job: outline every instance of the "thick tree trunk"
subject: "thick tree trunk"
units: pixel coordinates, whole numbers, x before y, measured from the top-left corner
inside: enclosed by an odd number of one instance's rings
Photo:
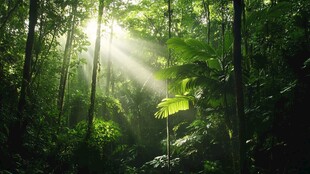
[[[242,5],[241,0],[235,0],[233,1],[234,11],[234,27],[233,25],[234,33],[233,55],[234,66],[235,80],[236,103],[236,113],[238,118],[239,124],[239,132],[238,130],[239,136],[239,163],[240,169],[239,167],[240,174],[248,174],[249,172],[247,166],[246,154],[245,133],[245,123],[244,102],[243,94],[242,73],[242,66],[241,62],[242,58],[241,49],[241,25]]]
[[[18,111],[21,116],[25,108],[26,103],[26,99],[27,93],[26,95],[31,78],[30,74],[31,70],[32,54],[34,41],[35,35],[35,26],[37,22],[37,5],[38,5],[36,0],[30,0],[29,20],[29,26],[25,52],[25,58],[23,70],[23,76],[21,89],[19,101],[18,106]]]
[[[100,45],[101,37],[100,39],[101,33],[101,26],[103,11],[103,5],[104,1],[103,0],[99,0],[99,8],[98,12],[97,29],[95,46],[93,64],[93,70],[92,77],[91,90],[90,105],[88,113],[88,127],[86,135],[86,141],[90,137],[93,125],[94,111],[95,99],[96,89],[96,85],[98,66],[100,54]]]
[[[29,90],[29,86],[31,79],[31,70],[32,54],[34,42],[35,34],[35,28],[37,21],[37,11],[38,5],[36,0],[30,0],[29,15],[29,21],[28,32],[25,51],[25,57],[23,71],[22,85],[21,87],[20,94],[17,111],[17,120],[12,123],[9,134],[8,141],[9,148],[12,153],[18,153],[22,152],[22,139],[26,131],[26,128],[29,121],[29,119],[24,113],[27,102],[27,93]]]

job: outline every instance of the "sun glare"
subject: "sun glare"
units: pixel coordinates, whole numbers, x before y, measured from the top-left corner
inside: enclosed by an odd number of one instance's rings
[[[84,30],[87,35],[89,40],[91,41],[89,42],[94,42],[96,38],[97,23],[96,21],[92,19],[92,20],[89,21],[86,26],[85,30]]]
[[[101,26],[101,36],[105,37],[103,38],[101,38],[106,40],[106,38],[110,37],[110,36],[113,31],[113,37],[119,38],[120,37],[125,37],[127,32],[116,22],[115,21],[111,23],[113,23],[113,27],[111,28],[110,24],[104,25],[103,23]],[[97,21],[93,19],[89,20],[85,28],[84,27],[84,31],[87,35],[88,37],[88,40],[92,43],[94,43],[96,38],[97,26]]]

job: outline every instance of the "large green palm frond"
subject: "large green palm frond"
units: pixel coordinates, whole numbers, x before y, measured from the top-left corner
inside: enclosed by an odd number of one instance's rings
[[[158,106],[156,107],[160,109],[155,113],[155,117],[158,118],[165,118],[169,116],[182,110],[187,110],[189,109],[190,101],[194,101],[194,97],[193,96],[177,95],[173,98],[166,98],[161,101],[158,105]]]
[[[183,94],[188,92],[199,87],[206,88],[204,87],[211,88],[214,86],[219,85],[219,79],[220,73],[218,70],[214,69],[209,66],[208,62],[197,62],[197,63],[178,65],[168,68],[160,70],[154,75],[159,79],[171,79],[171,81],[169,81],[169,87],[170,91],[176,94]]]
[[[184,64],[182,65],[178,65],[158,71],[155,76],[160,79],[173,79],[170,86],[173,91],[180,94],[188,94],[188,92],[196,88],[200,87],[204,88],[204,87],[208,86],[208,88],[217,84],[218,80],[218,73],[223,69],[220,61],[219,57],[214,49],[206,43],[201,41],[195,40],[194,39],[184,40],[177,38],[172,38],[167,41],[168,47],[174,50],[179,54],[180,54]],[[185,110],[189,109],[189,105],[190,101],[194,101],[195,97],[187,95],[177,95],[173,98],[166,98],[161,101],[158,105],[159,110],[155,114],[155,118],[165,118],[181,110]]]
[[[218,57],[216,54],[216,52],[211,46],[204,42],[198,40],[192,39],[185,40],[178,38],[172,38],[167,41],[168,48],[170,48],[174,50],[179,54],[180,54],[183,61],[188,62],[201,61],[205,61],[209,59]]]
[[[212,88],[218,86],[218,80],[205,76],[197,76],[193,77],[190,77],[170,82],[169,87],[170,91],[177,94],[184,94],[188,93],[193,90],[200,88]]]
[[[205,65],[206,66],[196,63],[190,63],[192,64],[187,64],[172,66],[172,67],[160,70],[155,73],[155,77],[159,79],[184,79],[190,77],[200,76],[205,75],[206,77],[208,72],[209,74],[211,71],[212,70]]]

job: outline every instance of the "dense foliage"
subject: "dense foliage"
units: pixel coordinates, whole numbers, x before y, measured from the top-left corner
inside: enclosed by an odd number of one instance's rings
[[[162,0],[158,1],[150,0],[10,0],[0,3],[0,173],[204,173],[213,174],[240,173],[307,174],[310,170],[310,126],[309,122],[310,82],[310,0]],[[239,117],[236,102],[240,96],[235,93],[235,89],[242,90],[244,101],[244,120]],[[241,45],[241,76],[236,75],[235,44]],[[236,43],[235,20],[239,8],[241,15],[241,42]],[[96,25],[91,25],[93,21],[98,21],[100,33],[96,31]],[[235,83],[237,78],[242,80],[242,88]],[[97,32],[97,44],[93,40]],[[168,139],[166,128],[170,131]],[[246,166],[241,164],[244,159]],[[167,11],[170,3],[171,10]],[[240,170],[243,166],[246,171]]]

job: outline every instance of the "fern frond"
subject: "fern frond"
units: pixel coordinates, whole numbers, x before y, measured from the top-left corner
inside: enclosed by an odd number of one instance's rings
[[[155,113],[155,117],[158,118],[165,118],[169,116],[182,110],[188,110],[189,108],[189,102],[194,100],[194,97],[192,96],[177,95],[173,98],[166,98],[161,101],[158,105],[158,106],[156,107],[160,109]]]

